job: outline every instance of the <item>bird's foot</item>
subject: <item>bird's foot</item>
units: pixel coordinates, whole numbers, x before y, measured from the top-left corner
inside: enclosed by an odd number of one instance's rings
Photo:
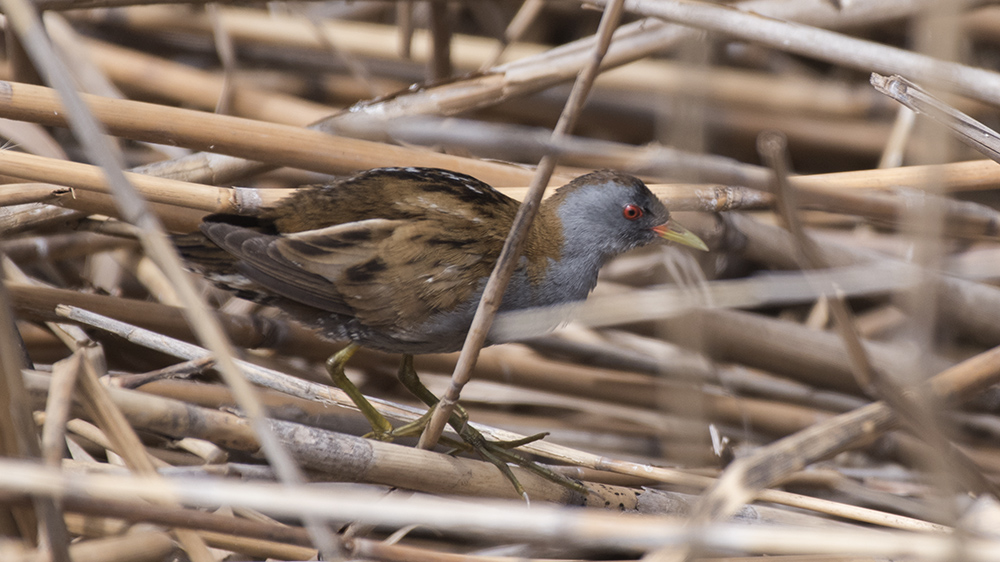
[[[519,495],[526,497],[524,490],[510,468],[509,464],[514,464],[571,491],[586,495],[590,491],[583,485],[577,481],[555,472],[524,456],[515,450],[518,447],[543,439],[548,433],[538,433],[521,439],[505,441],[495,441],[489,440],[480,432],[466,423],[462,430],[456,429],[462,438],[463,444],[485,460],[495,465],[513,485]]]
[[[578,482],[548,469],[518,453],[514,449],[542,439],[548,434],[541,433],[515,440],[503,441],[491,441],[468,423],[468,414],[458,405],[448,421],[462,441],[442,438],[442,442],[460,451],[473,452],[496,467],[512,484],[519,495],[526,498],[525,490],[511,469],[509,464],[515,464],[546,479],[575,492],[586,494],[590,491]],[[357,344],[350,344],[327,360],[326,367],[334,383],[348,395],[370,423],[373,430],[364,437],[385,441],[391,441],[397,438],[419,436],[427,425],[437,403],[437,399],[419,380],[413,368],[412,356],[404,356],[400,369],[399,377],[406,387],[429,406],[430,410],[413,422],[394,428],[370,403],[344,373],[344,365],[358,349]]]
[[[526,497],[523,487],[511,470],[509,464],[515,464],[572,491],[587,494],[588,489],[578,482],[550,470],[512,450],[543,438],[548,434],[542,433],[511,441],[491,441],[486,439],[484,435],[469,424],[468,414],[460,405],[456,405],[448,423],[461,438],[461,443],[450,440],[444,441],[458,450],[475,452],[480,457],[496,466],[512,484],[519,495]],[[413,365],[413,356],[403,355],[397,377],[407,389],[427,405],[431,409],[419,419],[404,427],[408,435],[418,435],[422,432],[438,402],[438,398],[426,388],[419,379]]]
[[[549,433],[540,433],[514,440],[489,440],[479,431],[468,424],[467,413],[463,410],[453,415],[450,423],[461,439],[457,440],[446,437],[441,437],[441,442],[454,448],[448,453],[471,452],[497,467],[501,472],[513,485],[518,495],[525,496],[525,491],[517,478],[510,469],[510,464],[515,464],[538,475],[575,492],[586,494],[588,489],[576,481],[548,469],[514,451],[514,449],[543,439]],[[407,437],[418,437],[427,425],[434,410],[433,407],[416,420],[395,428],[387,435],[385,440]],[[368,435],[374,438],[380,438],[372,433]]]
[[[452,415],[449,424],[458,434],[462,441],[458,441],[444,437],[440,438],[442,442],[453,447],[452,454],[462,451],[475,453],[484,460],[493,464],[510,481],[518,495],[527,497],[524,489],[509,465],[514,464],[537,475],[572,491],[586,495],[590,491],[578,482],[555,472],[525,457],[513,449],[541,440],[547,436],[547,432],[540,433],[514,440],[489,440],[478,430],[468,424],[468,413],[459,406]],[[419,435],[429,421],[434,409],[432,408],[417,420],[397,429],[406,431],[407,435]]]

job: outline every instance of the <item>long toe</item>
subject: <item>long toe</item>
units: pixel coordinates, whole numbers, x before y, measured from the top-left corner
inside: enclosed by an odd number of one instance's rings
[[[518,494],[524,496],[523,488],[509,467],[510,463],[515,464],[569,490],[586,495],[590,491],[579,482],[557,473],[517,453],[513,448],[545,438],[547,434],[543,433],[530,436],[522,439],[509,441],[489,441],[479,431],[467,424],[463,424],[460,429],[456,428],[465,443],[485,460],[495,465],[511,482]]]

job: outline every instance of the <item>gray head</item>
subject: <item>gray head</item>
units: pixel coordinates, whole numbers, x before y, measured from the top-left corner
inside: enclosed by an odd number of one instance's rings
[[[641,180],[629,175],[610,171],[599,171],[576,178],[543,202],[541,212],[556,220],[561,230],[559,258],[548,260],[543,282],[534,284],[525,268],[513,277],[502,300],[501,311],[506,314],[496,320],[490,333],[490,342],[507,341],[550,331],[563,321],[569,308],[552,306],[583,301],[596,284],[599,270],[607,261],[622,253],[662,238],[707,251],[705,244],[696,236],[671,220],[669,212]],[[545,233],[551,238],[560,233]]]
[[[549,232],[550,236],[561,234],[559,257],[548,262],[543,283],[531,283],[528,275],[514,276],[504,296],[500,311],[507,313],[495,323],[490,335],[491,341],[504,341],[549,331],[564,321],[568,309],[552,306],[583,301],[596,284],[599,270],[605,263],[619,254],[654,241],[661,235],[656,229],[665,225],[670,217],[668,211],[640,180],[629,175],[610,171],[599,171],[579,177],[561,188],[551,197],[545,200],[541,211],[561,227],[561,233]]]
[[[564,255],[578,253],[591,253],[602,263],[624,252],[649,243],[661,236],[653,229],[669,222],[670,215],[664,205],[655,197],[641,180],[626,174],[604,170],[580,176],[558,190],[551,201],[562,224],[565,243]]]

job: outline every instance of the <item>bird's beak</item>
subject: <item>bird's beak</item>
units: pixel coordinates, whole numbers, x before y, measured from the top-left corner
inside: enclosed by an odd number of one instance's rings
[[[709,251],[708,247],[700,238],[690,231],[673,220],[669,220],[665,224],[654,227],[652,230],[662,238],[704,251]]]

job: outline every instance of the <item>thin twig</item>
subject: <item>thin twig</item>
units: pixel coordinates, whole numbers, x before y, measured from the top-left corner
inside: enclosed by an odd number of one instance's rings
[[[544,0],[525,0],[509,23],[501,39],[501,43],[495,54],[479,69],[484,72],[489,68],[495,66],[503,56],[508,46],[512,43],[518,41],[525,32],[529,26],[537,17],[544,6]]]
[[[6,283],[0,281],[0,398],[4,405],[0,420],[1,450],[3,455],[12,458],[37,459],[41,457],[41,449],[34,427],[21,370],[31,364],[19,332],[11,309]],[[12,531],[16,531],[25,542],[34,542],[43,538],[54,562],[69,562],[70,558],[68,551],[69,537],[63,521],[63,515],[56,501],[52,498],[43,499],[39,498],[29,507],[5,509],[5,516],[11,519],[8,528]]]
[[[555,157],[546,156],[540,161],[527,195],[519,208],[512,227],[496,265],[485,287],[447,391],[441,398],[419,442],[421,448],[429,449],[435,446],[458,401],[462,389],[469,380],[478,355],[485,341],[494,317],[501,303],[503,294],[516,266],[529,230],[557,161]],[[624,0],[614,0],[605,10],[598,28],[598,42],[594,49],[590,63],[580,74],[572,90],[552,136],[558,138],[570,133],[582,108],[612,39],[612,35],[619,22]]]
[[[873,72],[870,79],[872,85],[880,92],[890,97],[916,113],[924,115],[951,130],[961,140],[993,160],[1000,163],[1000,136],[990,128],[927,92],[915,84],[898,75],[886,77]]]
[[[444,80],[452,75],[451,48],[452,30],[449,3],[443,0],[429,0],[429,25],[432,43],[432,55],[429,62],[431,83]]]
[[[220,92],[215,105],[215,113],[226,115],[231,114],[233,105],[235,73],[237,69],[235,47],[232,37],[228,33],[219,15],[217,5],[213,3],[204,6],[212,26],[212,34],[219,60],[221,61],[223,71]]]

